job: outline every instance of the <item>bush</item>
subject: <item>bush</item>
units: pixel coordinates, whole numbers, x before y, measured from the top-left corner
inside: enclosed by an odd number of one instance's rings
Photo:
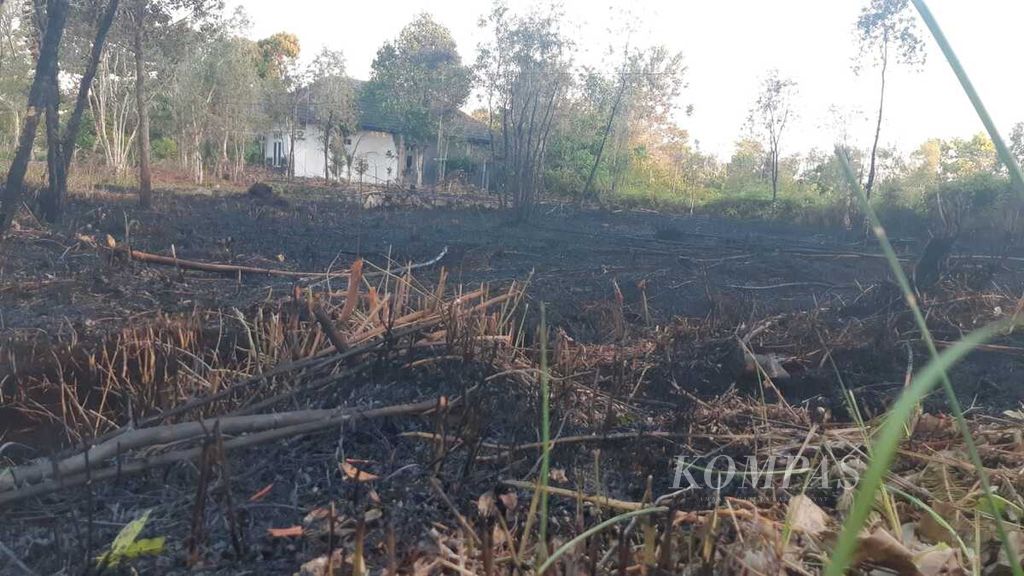
[[[154,159],[158,161],[168,160],[176,156],[178,151],[177,143],[172,139],[168,137],[161,137],[153,141],[151,145],[151,149]]]

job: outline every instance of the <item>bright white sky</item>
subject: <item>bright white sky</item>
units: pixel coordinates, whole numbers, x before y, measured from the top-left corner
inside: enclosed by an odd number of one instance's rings
[[[864,0],[565,0],[565,31],[580,44],[580,62],[603,63],[610,44],[621,48],[625,41],[622,22],[629,17],[636,20],[630,44],[664,44],[683,53],[688,69],[680,108],[693,104],[693,116],[678,118],[703,150],[728,158],[737,140],[763,74],[771,67],[796,80],[799,86],[798,119],[783,143],[784,153],[831,147],[837,136],[829,109],[833,106],[862,116],[851,124],[851,143],[864,145],[873,133],[870,119],[877,104],[877,75],[869,69],[859,78],[850,69],[857,51],[853,26]],[[298,35],[306,59],[325,46],[345,52],[350,75],[366,79],[377,48],[387,39],[394,38],[416,13],[426,11],[451,29],[466,62],[473,62],[478,43],[486,38],[476,23],[491,6],[486,1],[400,0],[341,2],[318,0],[229,0],[229,8],[243,4],[253,24],[251,35],[257,39],[282,30]],[[1005,137],[1013,123],[1024,120],[1024,77],[1019,70],[1021,28],[1024,23],[1024,2],[1017,0],[930,0],[931,7]],[[921,71],[913,72],[897,67],[889,76],[886,121],[881,142],[909,152],[928,137],[970,136],[983,128],[936,45],[922,25],[921,29],[927,40],[928,61]],[[513,11],[527,10],[532,0],[508,0]]]

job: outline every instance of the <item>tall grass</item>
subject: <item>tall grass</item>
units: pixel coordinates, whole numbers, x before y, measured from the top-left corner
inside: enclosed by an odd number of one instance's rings
[[[546,559],[547,553],[548,495],[551,444],[550,433],[550,399],[547,355],[548,354],[546,316],[545,306],[542,302],[540,312],[540,350],[541,426],[541,437],[543,446],[540,473],[540,494],[538,551],[537,558],[541,563]],[[538,574],[543,574],[543,570],[538,570]]]
[[[881,487],[904,433],[905,423],[917,409],[919,403],[940,381],[963,438],[969,457],[977,472],[983,492],[995,519],[996,528],[1015,576],[1024,576],[1018,556],[1009,541],[1007,531],[985,469],[947,372],[954,363],[1001,330],[1015,326],[1016,319],[992,325],[972,333],[942,354],[938,352],[912,288],[878,219],[854,175],[846,151],[836,148],[847,179],[854,190],[889,263],[933,359],[913,380],[890,411],[873,446],[871,463],[861,480],[853,505],[826,570],[826,576],[839,576],[845,572],[857,547],[860,532],[875,502],[875,494]],[[1024,181],[1020,168],[999,134],[971,82],[924,0],[911,0],[941,48],[990,135],[1002,162],[1006,165],[1015,188],[1024,197]]]

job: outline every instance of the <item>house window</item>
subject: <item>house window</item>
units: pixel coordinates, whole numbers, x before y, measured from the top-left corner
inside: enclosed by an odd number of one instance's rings
[[[412,167],[412,163],[413,159],[411,155],[407,155],[406,158],[406,169],[411,169]]]
[[[347,137],[344,139],[344,143],[347,147],[348,146],[352,145],[352,139]]]

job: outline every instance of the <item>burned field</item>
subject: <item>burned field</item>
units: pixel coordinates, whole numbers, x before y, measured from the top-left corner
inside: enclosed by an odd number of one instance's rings
[[[405,206],[368,210],[329,191],[291,191],[283,203],[258,202],[241,194],[162,196],[154,211],[140,212],[129,199],[113,195],[73,200],[62,229],[45,229],[25,219],[0,252],[0,541],[36,573],[80,572],[104,554],[122,527],[149,511],[144,538],[165,537],[158,553],[120,561],[142,572],[277,573],[360,573],[363,567],[407,573],[531,573],[535,564],[542,348],[551,385],[552,481],[547,533],[551,550],[616,514],[657,503],[668,512],[590,537],[559,559],[560,573],[627,573],[644,564],[668,573],[716,569],[805,573],[820,569],[828,530],[809,519],[844,507],[842,488],[810,492],[777,486],[678,491],[674,458],[702,454],[866,458],[862,423],[880,415],[929,355],[875,245],[830,233],[775,225],[641,212],[609,213],[543,205],[529,224],[516,224],[484,199],[446,207]],[[950,373],[998,485],[1020,488],[1020,419],[1024,341],[1006,333],[970,356]],[[980,325],[1017,313],[1024,274],[1021,255],[967,239],[958,246],[938,284],[920,296],[936,340],[949,344]],[[930,397],[892,476],[916,498],[968,518],[978,494],[941,396]],[[859,562],[900,572],[907,554],[935,554],[923,511],[901,502],[902,518],[921,531],[916,543]],[[926,239],[908,237],[898,244],[910,270]],[[977,541],[978,562],[1000,565],[990,535]],[[800,533],[784,546],[771,545],[785,523]],[[196,263],[225,265],[222,269],[194,270]],[[548,339],[541,345],[541,307]]]

